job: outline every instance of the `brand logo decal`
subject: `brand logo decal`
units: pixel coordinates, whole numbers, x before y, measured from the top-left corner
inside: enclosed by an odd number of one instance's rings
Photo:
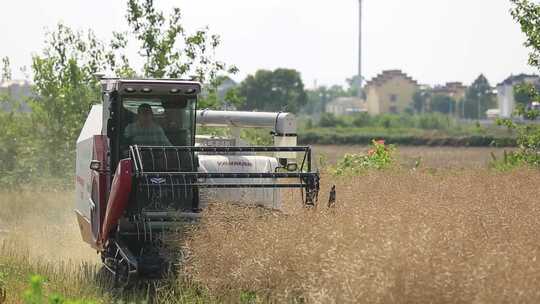
[[[166,179],[164,178],[151,178],[150,181],[154,184],[162,184],[166,182]]]
[[[246,167],[252,167],[253,165],[251,162],[247,161],[218,161],[217,163],[219,167],[231,166],[231,167],[235,166]]]

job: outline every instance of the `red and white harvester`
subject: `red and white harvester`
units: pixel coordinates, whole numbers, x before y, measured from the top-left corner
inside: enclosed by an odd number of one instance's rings
[[[296,146],[296,119],[291,113],[276,113],[197,110],[197,99],[201,89],[201,83],[182,80],[136,80],[105,78],[101,81],[102,89],[102,104],[92,107],[77,141],[76,170],[76,196],[75,211],[83,240],[99,252],[105,267],[113,273],[117,279],[125,281],[134,276],[152,277],[162,274],[164,267],[172,262],[162,252],[162,241],[166,233],[183,222],[196,223],[208,201],[254,204],[274,209],[280,209],[280,188],[300,188],[304,205],[311,206],[316,203],[319,189],[319,174],[311,169],[311,148]],[[130,124],[137,124],[140,107],[151,108],[151,125],[167,138],[166,144],[148,146],[134,140],[126,131]],[[241,128],[269,128],[274,139],[274,146],[250,146],[240,139]],[[224,137],[196,135],[196,126],[230,128],[232,136]]]

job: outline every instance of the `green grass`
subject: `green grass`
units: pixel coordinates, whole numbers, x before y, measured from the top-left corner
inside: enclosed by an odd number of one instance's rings
[[[24,292],[30,287],[29,283],[32,276],[39,275],[45,279],[44,283],[42,287],[44,296],[48,297],[54,294],[61,294],[66,296],[72,298],[99,303],[110,303],[112,298],[111,294],[107,293],[98,279],[98,271],[97,266],[87,263],[76,264],[70,262],[53,264],[42,259],[34,259],[27,253],[22,250],[17,249],[10,243],[4,242],[0,248],[0,272],[3,278],[2,283],[3,287],[6,291],[6,303],[20,303],[23,299]]]
[[[67,304],[78,303],[82,304],[95,303],[169,303],[178,304],[191,303],[195,304],[212,303],[261,303],[261,298],[255,293],[250,291],[225,293],[215,296],[209,294],[207,290],[186,279],[180,278],[170,278],[159,281],[143,282],[136,283],[132,286],[124,289],[115,288],[111,275],[95,263],[78,262],[52,262],[41,259],[37,259],[7,242],[3,242],[0,248],[0,291],[5,291],[6,299],[2,302],[2,292],[0,292],[0,303],[20,303],[31,304],[60,303]]]

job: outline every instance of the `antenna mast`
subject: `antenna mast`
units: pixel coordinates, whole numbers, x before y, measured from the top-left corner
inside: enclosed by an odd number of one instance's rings
[[[362,97],[363,87],[362,66],[362,12],[363,0],[359,0],[359,38],[358,43],[359,43],[358,64],[358,97]]]

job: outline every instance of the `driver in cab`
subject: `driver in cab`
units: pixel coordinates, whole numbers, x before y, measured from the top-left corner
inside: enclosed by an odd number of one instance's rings
[[[130,143],[134,145],[155,146],[172,146],[161,127],[153,121],[153,114],[151,106],[145,103],[139,106],[137,110],[137,117],[136,122],[129,124],[123,133]]]

